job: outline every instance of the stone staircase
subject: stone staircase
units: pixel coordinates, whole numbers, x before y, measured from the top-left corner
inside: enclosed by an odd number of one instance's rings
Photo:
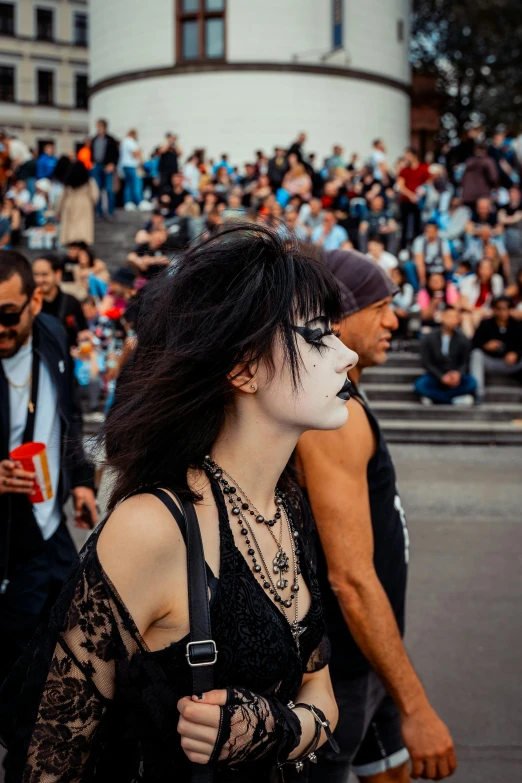
[[[522,444],[522,386],[512,379],[504,377],[489,377],[486,392],[486,403],[470,408],[454,406],[421,406],[413,391],[413,382],[422,372],[417,346],[413,344],[411,352],[391,352],[385,365],[365,370],[360,384],[380,421],[389,442],[428,444],[481,444],[485,445]],[[96,219],[95,253],[113,270],[125,264],[126,255],[134,246],[134,237],[137,230],[146,224],[148,214],[118,210],[112,219],[107,221]],[[86,415],[85,428],[87,435],[98,431],[99,423]],[[32,261],[42,252],[24,250]]]
[[[367,396],[389,442],[428,444],[480,444],[487,445],[522,444],[522,386],[512,378],[489,376],[486,392],[486,402],[482,405],[469,408],[443,405],[422,406],[413,391],[413,382],[423,372],[417,350],[410,352],[391,352],[385,365],[365,370],[360,385]]]

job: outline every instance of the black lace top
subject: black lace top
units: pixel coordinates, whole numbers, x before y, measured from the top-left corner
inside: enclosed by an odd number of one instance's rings
[[[112,783],[159,783],[190,780],[190,763],[182,751],[177,730],[177,700],[191,693],[191,671],[185,659],[187,637],[159,651],[149,650],[98,559],[95,547],[102,522],[87,542],[56,603],[49,627],[40,630],[4,687],[0,701],[0,732],[10,751],[10,768],[6,783],[74,783],[78,781],[106,781]],[[302,569],[313,599],[302,624],[306,629],[300,638],[299,654],[287,621],[259,584],[242,554],[237,548],[230,528],[225,504],[218,486],[212,486],[219,512],[220,546],[220,573],[211,602],[212,632],[219,652],[215,668],[214,687],[238,686],[265,696],[275,695],[283,704],[296,697],[304,673],[316,671],[328,663],[329,650],[324,630],[319,591],[313,568],[312,524],[310,513],[299,491],[287,496],[289,511],[303,543]],[[215,781],[269,781],[275,771],[263,760],[236,768],[216,768]]]

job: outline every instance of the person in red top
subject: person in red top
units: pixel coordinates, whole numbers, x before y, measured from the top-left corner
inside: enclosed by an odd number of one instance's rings
[[[421,213],[417,189],[426,183],[429,178],[429,169],[428,165],[420,162],[417,150],[413,147],[409,147],[405,151],[404,155],[407,165],[399,171],[397,182],[397,188],[400,194],[400,205],[402,229],[401,249],[405,248],[410,235],[409,231],[410,215],[413,219],[413,236],[417,236],[422,232],[421,221]]]

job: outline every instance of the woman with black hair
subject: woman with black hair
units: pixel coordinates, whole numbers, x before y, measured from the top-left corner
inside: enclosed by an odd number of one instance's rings
[[[94,179],[90,175],[84,164],[80,161],[76,161],[71,167],[66,177],[64,190],[57,209],[57,216],[60,223],[60,243],[64,246],[72,242],[84,242],[90,246],[94,240],[94,210],[99,198],[99,189]]]
[[[330,326],[341,314],[337,287],[326,268],[299,247],[291,246],[266,227],[237,224],[188,249],[178,263],[152,280],[144,291],[136,326],[137,347],[121,378],[116,401],[107,418],[104,435],[109,464],[115,473],[108,518],[92,534],[54,609],[50,624],[28,651],[4,688],[3,705],[18,705],[10,738],[13,760],[11,781],[112,781],[120,783],[190,781],[191,765],[209,764],[216,780],[258,783],[292,778],[295,760],[303,759],[336,723],[337,713],[328,670],[328,649],[313,562],[312,523],[308,510],[286,467],[300,434],[309,429],[335,429],[347,422],[348,374],[358,357],[338,340]],[[204,547],[208,580],[212,635],[218,651],[212,692],[194,695],[187,651],[189,624],[186,553],[180,524],[178,500],[194,503]]]

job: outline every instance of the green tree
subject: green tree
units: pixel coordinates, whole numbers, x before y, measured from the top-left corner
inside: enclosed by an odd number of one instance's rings
[[[443,135],[455,136],[470,121],[483,123],[489,131],[501,123],[516,131],[520,131],[522,115],[522,0],[413,0],[411,57],[414,70],[437,75],[437,90],[441,96]]]

